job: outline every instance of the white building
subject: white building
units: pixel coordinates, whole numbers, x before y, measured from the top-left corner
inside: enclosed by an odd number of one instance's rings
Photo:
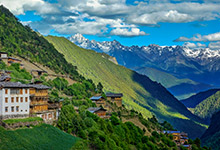
[[[29,93],[29,85],[26,85],[19,82],[0,82],[0,119],[18,118],[22,118],[30,116],[29,115],[30,98]]]

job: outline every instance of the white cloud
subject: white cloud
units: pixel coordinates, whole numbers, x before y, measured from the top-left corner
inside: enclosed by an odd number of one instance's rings
[[[192,49],[201,48],[206,48],[207,47],[206,44],[198,43],[197,43],[186,42],[182,45]]]
[[[51,14],[59,12],[59,10],[54,5],[44,1],[45,0],[0,0],[0,4],[4,5],[6,7],[16,15],[25,14],[25,11],[35,11],[39,14]]]
[[[139,31],[141,30],[138,28],[115,28],[117,29],[113,29],[110,33],[111,35],[115,35],[125,37],[129,37],[140,36],[149,35],[143,31]]]
[[[216,50],[220,50],[220,42],[212,42],[207,46],[211,49]]]
[[[194,43],[186,42],[183,44],[183,46],[193,49],[197,47],[198,46]]]
[[[42,20],[38,22],[32,22],[31,26],[37,29],[41,32],[45,32],[48,29],[53,29],[62,34],[70,34],[78,32],[82,34],[112,34],[122,36],[137,36],[147,34],[144,32],[139,30],[139,25],[156,26],[160,22],[179,23],[196,21],[207,20],[212,20],[220,17],[220,5],[217,0],[204,0],[204,3],[195,0],[192,2],[189,0],[184,1],[180,0],[171,0],[173,1],[178,1],[178,3],[173,3],[169,0],[145,0],[141,2],[137,2],[133,5],[126,3],[126,0],[57,0],[57,3],[51,3],[45,0],[0,0],[0,4],[2,4],[11,10],[16,15],[23,14],[27,11],[36,11],[36,13],[42,17]],[[203,40],[213,41],[209,39],[218,39],[217,35],[211,35],[214,37],[207,37],[199,35],[191,38],[184,37],[180,37],[178,41],[205,41]]]
[[[190,41],[205,42],[216,41],[220,41],[220,32],[216,32],[218,33],[215,33],[207,35],[196,34],[196,35],[190,38],[184,37],[180,37],[177,39],[173,41],[179,42],[182,41]]]

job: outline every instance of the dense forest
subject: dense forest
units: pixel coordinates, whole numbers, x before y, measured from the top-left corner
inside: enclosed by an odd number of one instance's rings
[[[209,146],[210,147],[214,150],[219,150],[220,148],[220,144],[219,146],[220,140],[220,120],[219,122],[220,118],[220,111],[216,113],[212,116],[211,121],[211,123],[209,127],[206,131],[201,138],[203,145]]]
[[[197,115],[202,118],[206,119],[210,119],[212,115],[216,112],[220,110],[220,91],[217,91],[217,92],[206,99],[197,105],[194,110],[194,114]]]
[[[79,81],[84,79],[83,77],[78,74],[76,66],[74,66],[69,63],[65,60],[63,55],[58,52],[43,36],[40,36],[28,26],[24,27],[12,13],[7,9],[3,6],[0,6],[0,50],[9,53],[9,55],[17,55],[23,58],[28,59],[31,61],[40,63],[50,68],[56,72],[57,73],[59,73],[69,75],[72,79],[77,80]]]

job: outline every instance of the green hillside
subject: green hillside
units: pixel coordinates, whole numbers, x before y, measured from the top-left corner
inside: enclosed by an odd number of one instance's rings
[[[163,71],[158,70],[153,68],[147,67],[142,67],[140,68],[133,68],[139,73],[145,75],[147,75],[151,80],[156,81],[160,83],[165,87],[178,99],[183,99],[187,98],[200,91],[203,91],[208,89],[212,86],[205,84],[199,83],[189,79],[180,79],[170,74]]]
[[[54,127],[50,125],[42,124],[42,125],[31,128],[23,129],[18,129],[14,131],[6,130],[4,128],[0,127],[0,150],[19,150],[23,149],[30,150],[66,150],[71,149],[76,142],[80,140],[80,138],[75,137],[69,134],[65,133],[57,128]]]
[[[181,100],[181,101],[186,107],[190,108],[194,108],[200,103],[209,97],[214,94],[218,91],[220,91],[220,89],[211,89],[206,91],[200,92],[186,99]]]
[[[216,112],[220,110],[220,91],[217,91],[217,92],[206,99],[197,105],[194,110],[194,114],[202,118],[207,119],[211,118],[212,115]]]
[[[131,109],[132,108],[140,112],[146,117],[151,117],[153,112],[160,120],[166,120],[170,122],[174,127],[180,130],[188,132],[191,137],[195,137],[199,136],[204,132],[205,128],[197,124],[201,121],[187,110],[182,103],[181,103],[167,91],[164,87],[157,83],[152,81],[148,77],[139,74],[124,67],[115,64],[108,60],[105,55],[95,52],[91,50],[87,50],[80,48],[64,38],[49,36],[45,38],[54,45],[56,49],[64,55],[67,61],[72,63],[73,65],[77,66],[79,73],[85,77],[92,79],[96,84],[100,81],[103,85],[105,91],[118,92],[122,92],[124,95],[123,101],[126,106]],[[199,121],[196,123],[190,120],[191,119]]]
[[[201,138],[203,146],[204,145],[210,147],[214,150],[219,150],[220,148],[220,144],[219,146],[220,140],[220,120],[219,122],[220,118],[220,111],[216,113],[212,116],[211,121],[211,123],[209,127],[206,131],[202,136]]]

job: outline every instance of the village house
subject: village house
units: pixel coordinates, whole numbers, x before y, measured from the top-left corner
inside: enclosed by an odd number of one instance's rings
[[[94,96],[89,99],[91,100],[93,100],[91,101],[95,103],[97,107],[103,106],[104,108],[105,103],[105,99],[101,96]]]
[[[53,109],[48,109],[48,102],[49,98],[48,94],[48,90],[50,87],[43,85],[39,83],[37,84],[30,84],[30,115],[32,116],[36,116],[40,117],[46,122],[50,121],[50,122],[55,120],[59,117],[58,116],[59,111],[57,107]]]
[[[4,82],[0,82],[0,119],[20,118],[24,118],[29,116],[29,105],[30,101],[29,94],[29,86],[25,84],[23,84],[19,82],[8,82],[2,81]]]
[[[191,146],[186,144],[188,143],[188,134],[184,132],[176,131],[163,131],[164,134],[168,134],[173,136],[173,140],[177,145],[178,146],[182,145],[183,146],[187,148],[187,149],[191,149]]]
[[[173,136],[173,140],[176,142],[179,142],[180,140],[180,131],[163,131],[164,134],[171,134]]]
[[[94,114],[97,114],[99,117],[104,118],[106,115],[106,109],[105,109],[101,107],[91,107],[87,109],[89,110],[88,111]]]
[[[4,52],[0,52],[0,60],[1,60],[8,66],[9,66],[14,63],[16,63],[20,64],[20,68],[23,69],[24,67],[25,66],[21,63],[22,61],[21,60],[13,57],[8,57],[8,53]]]
[[[112,101],[110,102],[114,103],[119,107],[123,106],[122,105],[122,100],[123,94],[121,93],[106,93],[107,100]]]
[[[47,71],[41,70],[31,70],[32,77],[33,76],[36,78],[38,78],[45,73],[47,74]]]

